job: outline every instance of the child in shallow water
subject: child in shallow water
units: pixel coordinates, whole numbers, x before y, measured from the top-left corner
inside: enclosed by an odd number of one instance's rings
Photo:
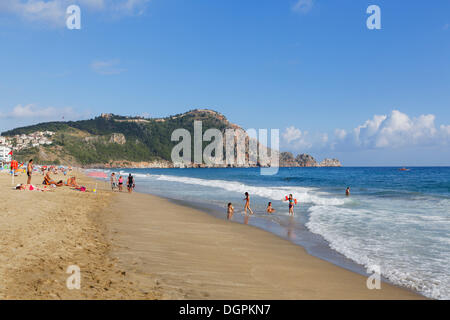
[[[295,216],[294,215],[294,206],[295,202],[293,198],[293,196],[294,195],[290,194],[288,199],[289,205],[289,215]]]
[[[250,200],[249,193],[247,192],[245,192],[245,197],[244,201],[246,201],[244,208],[245,214],[247,214],[247,210],[249,211],[252,216],[253,214],[253,212],[251,208],[250,207]]]
[[[230,220],[231,220],[232,216],[233,218],[234,210],[234,206],[233,208],[232,203],[228,203],[227,210],[227,219]]]
[[[275,210],[272,206],[272,204],[273,203],[269,202],[266,210],[268,214],[270,214],[274,212],[275,212]]]

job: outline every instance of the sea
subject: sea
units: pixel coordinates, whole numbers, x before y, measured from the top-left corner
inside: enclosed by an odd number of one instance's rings
[[[113,169],[103,171],[109,175],[113,171],[125,178],[131,172],[136,179],[136,191],[165,197],[173,201],[201,209],[222,219],[226,219],[226,207],[230,201],[235,209],[234,222],[248,224],[273,233],[305,248],[310,254],[363,275],[370,275],[373,270],[380,270],[383,280],[415,291],[427,297],[437,299],[450,299],[450,167],[413,167],[403,171],[396,167],[344,167],[340,168],[280,168],[278,174],[270,176],[261,175],[260,168]],[[243,210],[245,192],[249,193],[254,216],[246,217]],[[294,217],[289,216],[288,203],[283,199],[290,194],[297,200]],[[270,215],[266,213],[268,201],[277,211]],[[346,187],[350,187],[350,196],[345,195]]]

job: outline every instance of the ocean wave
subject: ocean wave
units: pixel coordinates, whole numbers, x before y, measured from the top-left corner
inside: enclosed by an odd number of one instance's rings
[[[323,206],[310,207],[310,219],[305,225],[311,232],[321,235],[329,244],[330,248],[342,254],[353,261],[366,267],[377,264],[381,269],[381,274],[395,284],[411,288],[429,297],[437,299],[450,299],[450,276],[445,271],[450,260],[450,253],[448,249],[448,241],[436,241],[439,239],[443,240],[447,238],[441,234],[432,234],[442,220],[442,217],[429,217],[427,225],[423,223],[423,215],[418,214],[415,219],[409,215],[404,216],[400,215],[394,216],[387,211],[358,208],[358,210],[343,207]],[[426,229],[422,235],[418,235],[417,229]]]
[[[309,203],[319,205],[342,205],[349,201],[348,199],[341,199],[327,196],[325,193],[318,192],[316,188],[298,187],[299,186],[291,187],[274,187],[252,186],[236,181],[214,180],[201,179],[197,178],[163,175],[153,175],[157,180],[181,183],[222,189],[231,192],[243,194],[248,191],[251,196],[252,195],[272,200],[283,200],[287,195],[292,194],[300,203]]]

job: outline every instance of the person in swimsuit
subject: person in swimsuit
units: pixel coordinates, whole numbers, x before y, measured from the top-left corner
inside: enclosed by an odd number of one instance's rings
[[[294,201],[293,196],[294,195],[290,194],[288,199],[289,205],[289,214],[293,216],[294,214],[294,206],[295,202]]]
[[[78,188],[79,187],[76,181],[76,177],[74,176],[72,177],[70,177],[67,181],[66,185],[70,187]]]
[[[273,203],[269,202],[266,210],[268,214],[270,214],[274,212],[275,212],[275,210],[272,206],[272,204]]]
[[[128,177],[127,186],[128,191],[130,194],[133,190],[134,186],[134,179],[132,175],[131,176],[131,172]]]
[[[251,201],[249,200],[249,196],[248,192],[245,192],[245,197],[244,201],[246,201],[244,208],[245,213],[247,216],[247,210],[251,212],[250,213],[252,216],[253,214],[252,208],[251,210],[249,203]]]
[[[30,159],[30,160],[27,166],[27,185],[30,185],[31,183],[31,179],[33,168],[33,159]]]
[[[121,175],[118,180],[119,191],[121,192],[123,187],[123,178]]]
[[[227,219],[230,220],[232,219],[234,212],[234,206],[233,208],[232,203],[228,203],[227,210]]]
[[[64,182],[61,180],[58,182],[53,181],[50,176],[50,171],[48,171],[44,178],[43,184],[46,185],[54,185],[58,187],[60,187],[64,185]]]
[[[350,196],[350,187],[347,187],[346,192],[346,196]]]

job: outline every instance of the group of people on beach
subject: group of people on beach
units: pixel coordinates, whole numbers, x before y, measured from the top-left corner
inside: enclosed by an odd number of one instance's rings
[[[62,167],[58,168],[54,166],[43,166],[39,169],[44,177],[42,185],[46,186],[57,187],[68,186],[76,189],[85,188],[79,186],[76,180],[76,176],[71,176],[67,179],[67,183],[62,180],[57,181],[53,180],[50,175],[51,173],[56,174],[60,173],[66,175],[67,175],[67,171],[71,171],[73,169],[69,168],[67,169]],[[30,159],[27,165],[26,172],[27,176],[27,180],[26,184],[19,184],[14,188],[17,190],[27,190],[34,191],[32,190],[41,191],[47,191],[48,189],[39,188],[32,184],[32,180],[33,172],[36,171],[33,164],[33,159]]]
[[[283,201],[287,201],[289,205],[289,214],[290,216],[294,216],[294,206],[297,205],[297,200],[293,198],[293,197],[292,193],[288,196],[281,200]],[[245,192],[245,196],[244,201],[245,201],[244,208],[245,215],[247,216],[247,212],[249,212],[252,216],[254,213],[250,206],[250,197],[248,192]],[[227,210],[227,216],[228,220],[231,220],[233,216],[234,212],[234,208],[232,204],[233,203],[228,203]],[[266,208],[266,212],[269,214],[275,213],[273,212],[277,211],[272,207],[272,202],[268,202],[268,204]]]
[[[122,176],[120,175],[118,179],[116,175],[113,171],[110,177],[111,188],[113,192],[117,188],[121,193],[123,190],[123,186],[124,180]],[[135,187],[135,183],[134,178],[131,173],[130,173],[127,179],[127,189],[130,194],[133,191]]]

